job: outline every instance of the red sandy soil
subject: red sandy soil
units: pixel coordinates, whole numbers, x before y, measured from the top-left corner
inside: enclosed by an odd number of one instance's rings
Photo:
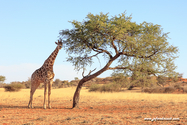
[[[95,125],[110,124],[115,125],[113,124],[120,125],[145,125],[149,124],[162,125],[183,125],[187,124],[187,102],[167,102],[157,101],[157,102],[141,100],[142,101],[122,100],[95,100],[85,97],[80,100],[79,108],[71,109],[72,105],[72,100],[62,100],[58,101],[59,99],[52,102],[52,109],[42,109],[42,105],[43,100],[41,99],[41,104],[34,104],[35,108],[33,109],[27,109],[27,101],[16,100],[8,101],[8,104],[3,102],[2,104],[0,101],[0,125],[59,125],[67,125],[76,124]],[[179,118],[179,121],[145,121],[144,118],[156,118],[161,118]]]

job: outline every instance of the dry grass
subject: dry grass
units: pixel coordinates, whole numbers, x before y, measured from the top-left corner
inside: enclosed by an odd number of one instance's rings
[[[149,101],[167,101],[178,102],[182,102],[186,101],[187,103],[187,94],[161,94],[151,93],[153,94],[145,93],[140,93],[135,91],[137,90],[131,91],[132,90],[127,90],[120,92],[103,92],[105,93],[97,92],[88,92],[88,89],[84,88],[81,91],[81,98],[85,97],[89,97],[93,99],[98,99],[113,100],[117,99],[118,100],[141,100],[143,99]],[[10,101],[12,99],[20,99],[23,101],[27,101],[29,100],[30,90],[28,89],[23,89],[19,92],[5,92],[3,88],[0,88],[0,100],[8,99],[9,97]],[[75,91],[77,89],[74,87],[69,87],[71,88],[53,89],[52,90],[51,99],[59,98],[64,99],[72,99]],[[39,96],[42,100],[44,91],[43,89],[37,89],[35,93],[34,92],[34,97],[36,98],[36,102]]]
[[[88,89],[84,88],[81,90],[80,103],[80,109],[71,109],[73,95],[75,91],[76,87],[71,88],[52,89],[51,101],[53,109],[42,109],[43,101],[43,89],[37,89],[34,95],[33,103],[35,108],[33,109],[28,109],[27,106],[29,100],[30,90],[28,89],[23,89],[18,92],[5,92],[3,88],[0,88],[0,119],[1,123],[14,124],[64,124],[153,124],[149,121],[144,121],[144,118],[153,118],[157,117],[161,118],[163,117],[167,118],[171,117],[180,118],[180,121],[157,121],[152,123],[159,124],[179,124],[184,125],[187,121],[187,94],[157,94],[141,93],[140,90],[126,90],[122,92],[103,93],[99,92],[88,92]]]

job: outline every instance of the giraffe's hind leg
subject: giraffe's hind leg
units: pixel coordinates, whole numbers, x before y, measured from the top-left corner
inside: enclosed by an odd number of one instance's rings
[[[48,84],[48,105],[49,109],[51,109],[51,105],[50,100],[51,91],[53,80],[52,78]]]
[[[30,96],[30,100],[28,104],[28,108],[33,108],[32,102],[33,100],[33,95],[35,91],[40,84],[36,82],[32,82],[31,80],[31,87]]]

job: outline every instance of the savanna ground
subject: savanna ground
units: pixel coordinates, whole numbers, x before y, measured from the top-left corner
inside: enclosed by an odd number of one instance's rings
[[[77,124],[84,124],[88,125],[91,124],[95,125],[108,124],[119,124],[123,125],[140,124],[147,125],[145,124],[172,125],[182,125],[187,124],[187,94],[155,94],[141,93],[140,90],[126,90],[122,92],[114,92],[112,93],[108,92],[104,93],[96,92],[88,92],[88,89],[84,88],[81,90],[81,94],[79,104],[79,108],[71,109],[72,105],[72,99],[76,88],[74,87],[69,87],[71,88],[52,89],[51,100],[52,109],[42,109],[43,105],[43,89],[37,89],[34,95],[33,106],[34,104],[34,109],[28,109],[27,107],[29,99],[30,89],[23,89],[18,92],[5,92],[3,88],[0,88],[0,125],[38,125],[42,124],[46,125]],[[161,118],[179,118],[179,121],[145,121],[144,118],[156,118]]]

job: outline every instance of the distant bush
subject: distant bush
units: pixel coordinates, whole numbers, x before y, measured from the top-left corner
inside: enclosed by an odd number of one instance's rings
[[[154,93],[172,93],[177,90],[175,89],[177,88],[175,88],[171,86],[167,87],[161,87],[147,88],[143,89],[143,92]]]
[[[171,93],[175,91],[176,89],[174,87],[168,86],[170,87],[165,87],[164,93]]]
[[[5,88],[3,87],[7,84],[3,83],[0,83],[0,88]]]
[[[184,92],[187,93],[187,86],[184,86],[183,89]]]
[[[79,80],[79,78],[78,77],[74,77],[74,80]]]
[[[147,88],[143,89],[143,92],[154,93],[164,93],[164,91],[165,91],[163,87],[154,87],[152,88]]]
[[[100,91],[100,87],[101,88],[99,84],[92,84],[89,88],[89,92],[96,91]]]
[[[8,85],[5,85],[4,87],[5,91],[16,92],[14,91],[19,91],[23,88],[24,88],[23,84],[17,83],[12,83]]]
[[[174,88],[178,89],[182,89],[182,88],[179,84],[175,84],[174,87]]]
[[[2,83],[6,80],[5,76],[0,75],[0,83]]]
[[[66,81],[68,80],[61,81],[60,79],[56,79],[53,84],[52,86],[55,88],[64,88],[73,86],[73,83]]]
[[[121,87],[122,89],[121,84],[114,83],[110,83],[108,84],[100,85],[96,84],[92,84],[89,88],[89,92],[93,91],[106,92],[117,92],[121,91]]]
[[[102,86],[100,91],[103,92],[117,92],[121,91],[122,86],[121,85],[121,84],[114,83],[110,83]]]
[[[4,81],[6,80],[5,76],[0,75],[0,88],[3,88],[4,84],[5,85]]]
[[[112,75],[112,80],[114,84],[114,86],[119,86],[119,84],[121,88],[125,88],[128,87],[131,81],[131,80],[122,73],[117,73],[116,72],[112,73],[111,77]]]

